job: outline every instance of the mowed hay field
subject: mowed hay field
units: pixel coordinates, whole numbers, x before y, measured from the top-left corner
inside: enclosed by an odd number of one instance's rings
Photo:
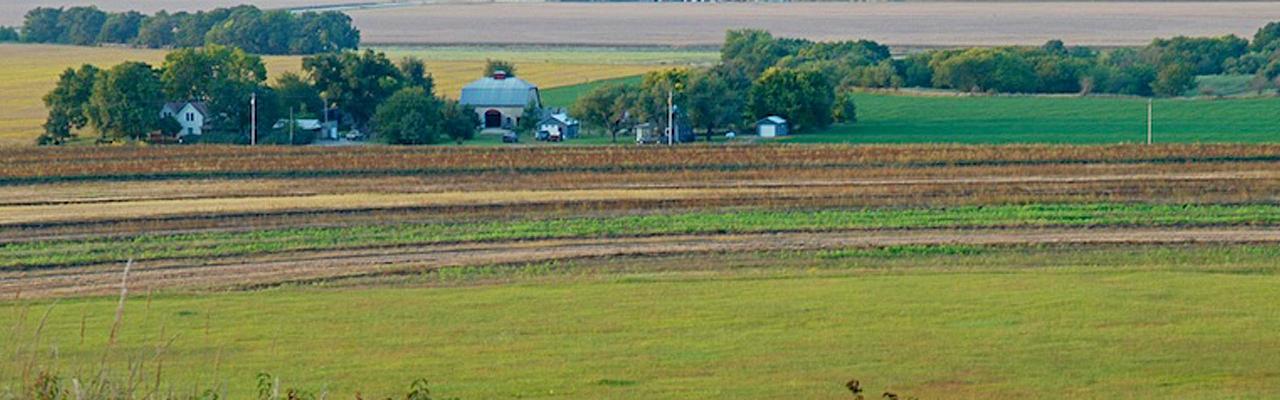
[[[64,69],[90,63],[106,68],[125,61],[143,61],[158,67],[163,62],[165,51],[155,50],[38,45],[0,44],[0,115],[0,146],[33,145],[47,114],[41,99],[56,83],[59,75]],[[525,58],[518,65],[522,77],[547,89],[604,79],[635,75],[664,66],[658,64],[621,64],[615,63],[579,64],[556,61],[541,61]],[[443,60],[434,58],[427,65],[429,71],[435,78],[438,92],[448,97],[457,97],[463,85],[479,77],[483,70],[484,59]],[[300,57],[271,56],[263,58],[272,75],[301,69]],[[418,55],[424,52],[401,51],[390,56]]]
[[[584,147],[253,148],[211,146],[0,149],[0,324],[11,339],[0,343],[0,391],[20,385],[24,370],[84,378],[105,364],[109,376],[125,376],[127,360],[147,359],[139,386],[184,394],[214,388],[229,398],[253,396],[258,372],[274,373],[284,385],[338,398],[401,396],[412,379],[428,378],[435,394],[465,398],[842,398],[847,379],[859,378],[867,388],[927,398],[1274,398],[1280,385],[1280,316],[1273,312],[1280,249],[1280,147],[1272,145],[966,146],[697,145],[674,148]],[[105,356],[125,262],[133,259],[119,340]]]
[[[721,44],[727,29],[756,28],[768,30],[779,36],[827,40],[868,39],[899,46],[1039,45],[1050,39],[1060,39],[1071,45],[1144,45],[1156,37],[1241,35],[1249,36],[1268,22],[1280,20],[1280,8],[1269,2],[891,2],[885,3],[805,2],[797,3],[525,3],[441,4],[349,11],[367,43],[434,44],[548,44],[710,46]]]

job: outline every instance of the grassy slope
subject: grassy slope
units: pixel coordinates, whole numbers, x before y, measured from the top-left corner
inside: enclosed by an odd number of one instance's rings
[[[859,122],[852,126],[836,126],[824,132],[792,137],[788,141],[801,142],[907,143],[935,142],[968,143],[1109,143],[1146,141],[1146,100],[1134,98],[1001,96],[997,97],[904,96],[867,93],[857,97]],[[1154,132],[1155,142],[1280,142],[1280,99],[1273,98],[1222,100],[1157,100],[1154,105],[1155,115]]]
[[[160,331],[175,340],[164,356],[164,376],[178,391],[225,382],[233,399],[250,395],[255,373],[266,370],[282,377],[284,384],[346,397],[358,389],[373,397],[400,392],[413,378],[430,378],[436,393],[467,398],[603,398],[626,399],[728,398],[843,398],[841,383],[855,376],[875,390],[889,389],[925,398],[1269,398],[1280,396],[1275,381],[1280,315],[1270,311],[1280,298],[1272,251],[1233,247],[1176,249],[1008,250],[991,255],[901,257],[884,265],[875,259],[845,260],[849,264],[719,273],[627,275],[601,279],[569,278],[534,284],[445,288],[299,289],[131,299],[116,364],[127,354],[153,355]],[[97,365],[115,307],[114,299],[65,300],[54,306],[41,343],[58,348],[62,365]],[[45,306],[31,308],[16,344],[28,343]],[[0,304],[0,324],[9,327],[22,310]],[[716,264],[715,258],[672,261],[689,265]],[[974,269],[964,273],[948,271],[959,265]],[[88,335],[80,339],[82,315]]]

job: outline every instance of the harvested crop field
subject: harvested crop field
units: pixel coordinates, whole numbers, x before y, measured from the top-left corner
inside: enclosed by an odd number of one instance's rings
[[[866,3],[821,2],[815,3],[535,3],[445,4],[349,11],[368,43],[425,44],[541,44],[708,46],[720,45],[726,29],[751,28],[767,29],[780,36],[828,40],[864,38],[898,46],[934,46],[1040,44],[1049,39],[1060,39],[1070,44],[1109,46],[1143,45],[1155,37],[1240,35],[1251,36],[1259,27],[1280,18],[1280,8],[1269,2],[955,2],[914,2]]]
[[[0,149],[0,323],[14,340],[0,341],[0,393],[22,384],[24,371],[43,371],[70,379],[93,369],[163,392],[215,387],[226,398],[252,397],[261,371],[280,378],[284,387],[339,398],[401,396],[407,381],[429,378],[433,395],[479,398],[657,399],[708,398],[841,398],[845,380],[859,378],[870,388],[929,398],[1275,397],[1278,318],[1274,311],[1280,241],[1280,145],[906,146],[762,145],[655,147],[390,147],[322,148],[200,146]]]
[[[0,152],[6,168],[0,168],[0,222],[5,288],[27,287],[29,296],[104,292],[109,286],[67,276],[113,267],[130,258],[165,272],[156,287],[270,285],[299,280],[360,276],[391,269],[476,265],[657,253],[713,253],[757,249],[866,247],[870,246],[986,242],[966,230],[992,230],[993,243],[1074,242],[1083,237],[1101,243],[1160,237],[1158,244],[1194,240],[1259,243],[1276,241],[1274,226],[1280,223],[1280,171],[1275,168],[1280,152],[1276,146],[1182,145],[1078,147],[1011,146],[997,147],[698,146],[683,148],[284,148],[184,147],[162,148],[74,148]],[[667,236],[688,246],[639,244]]]

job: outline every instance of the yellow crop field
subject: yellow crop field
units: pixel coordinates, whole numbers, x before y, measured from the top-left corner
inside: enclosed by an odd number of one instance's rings
[[[143,49],[41,45],[0,44],[0,140],[0,146],[31,145],[40,132],[46,111],[40,98],[56,84],[59,75],[64,69],[86,64],[108,67],[126,61],[140,61],[158,65],[163,61],[165,51]],[[663,67],[658,65],[568,64],[552,62],[519,63],[519,71],[522,77],[544,88],[572,85],[597,80],[633,75]],[[456,98],[462,86],[479,76],[483,68],[483,61],[473,60],[449,61],[442,60],[428,62],[428,70],[435,77],[438,91],[447,97]],[[296,56],[268,56],[263,58],[272,75],[299,70],[301,58]]]

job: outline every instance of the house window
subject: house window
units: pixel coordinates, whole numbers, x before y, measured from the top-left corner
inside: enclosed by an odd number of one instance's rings
[[[192,122],[194,121],[194,113],[189,113],[191,112],[187,113],[187,121]]]

